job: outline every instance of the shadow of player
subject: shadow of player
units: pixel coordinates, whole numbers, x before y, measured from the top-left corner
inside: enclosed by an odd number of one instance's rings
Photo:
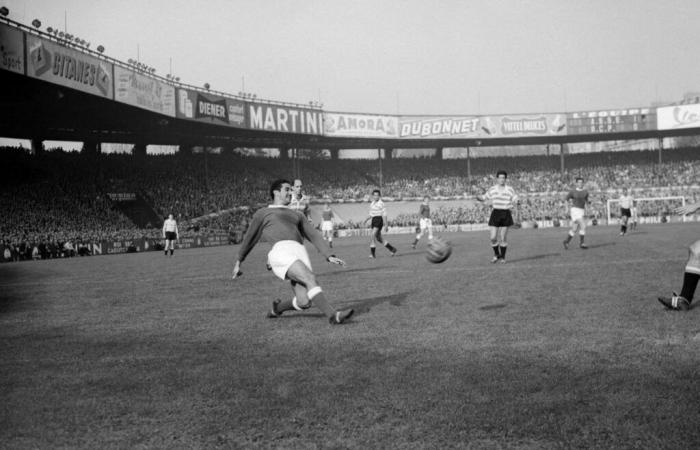
[[[552,256],[560,256],[560,253],[547,253],[549,254],[544,254],[536,255],[525,257],[513,259],[508,259],[507,261],[508,263],[512,263],[524,261],[535,260],[543,259]]]

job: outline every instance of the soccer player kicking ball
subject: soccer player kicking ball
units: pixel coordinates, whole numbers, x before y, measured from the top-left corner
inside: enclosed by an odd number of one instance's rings
[[[586,249],[589,247],[584,243],[586,229],[585,208],[586,204],[589,203],[589,195],[587,190],[583,188],[584,182],[583,178],[577,177],[575,189],[570,190],[566,198],[570,205],[571,228],[566,239],[563,242],[564,249],[568,249],[570,243],[578,229],[580,240],[579,248]]]
[[[429,202],[430,198],[429,196],[425,196],[419,208],[419,218],[420,216],[419,225],[419,232],[416,236],[414,241],[412,244],[412,248],[415,249],[421,237],[427,233],[429,241],[433,239],[432,222],[430,216],[430,207]]]
[[[354,314],[353,309],[338,311],[328,302],[312,271],[308,254],[303,244],[304,239],[309,240],[326,258],[328,262],[344,266],[345,262],[334,255],[330,254],[330,250],[321,236],[304,216],[289,208],[292,192],[290,182],[281,178],[273,182],[270,188],[270,194],[273,200],[273,204],[259,210],[254,214],[243,240],[233,271],[232,278],[236,280],[241,274],[240,265],[261,237],[273,245],[268,255],[268,261],[274,274],[281,279],[290,281],[295,296],[287,300],[274,300],[268,318],[278,318],[286,311],[307,309],[313,305],[319,308],[328,317],[331,324],[342,324]]]
[[[700,279],[700,239],[690,245],[689,250],[689,256],[685,268],[683,283],[680,295],[673,292],[672,297],[659,297],[658,301],[662,303],[667,309],[687,311],[690,307],[697,286]],[[692,204],[677,208],[675,212],[682,215],[690,214],[700,209],[700,201]]]
[[[489,219],[490,239],[491,245],[494,252],[494,256],[491,262],[495,263],[499,262],[505,264],[506,260],[507,240],[508,229],[514,224],[511,211],[519,198],[511,186],[506,185],[507,175],[507,171],[499,170],[497,173],[497,184],[492,187],[483,195],[477,195],[476,199],[482,202],[487,201],[491,201],[493,209]]]

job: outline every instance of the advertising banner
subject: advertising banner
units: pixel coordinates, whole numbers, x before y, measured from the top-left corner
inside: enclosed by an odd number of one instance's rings
[[[239,127],[245,127],[245,103],[241,101],[184,89],[178,89],[177,98],[177,117],[210,123],[229,125]]]
[[[575,112],[567,114],[567,126],[569,135],[588,134],[604,133],[627,132],[650,130],[655,130],[657,126],[656,114],[654,110],[649,108],[628,108],[630,109],[589,111],[581,112]]]
[[[0,23],[0,68],[6,70],[21,74],[24,74],[24,51],[23,32]]]
[[[479,137],[479,118],[474,116],[423,117],[413,116],[402,116],[398,118],[399,122],[399,137],[412,139],[423,138],[468,138]]]
[[[113,99],[112,64],[73,49],[67,48],[56,43],[27,34],[27,75],[31,77],[108,98]]]
[[[161,81],[119,66],[114,66],[115,88],[115,100],[154,112],[164,114],[175,118],[175,88]]]
[[[700,127],[700,104],[691,104],[687,105],[680,105],[657,108],[657,126],[659,130],[663,130]]]
[[[566,135],[566,116],[563,114],[536,114],[534,115],[485,116],[480,118],[480,132],[482,137],[522,137],[539,136],[562,135]]]
[[[246,118],[248,127],[252,129],[292,133],[321,135],[323,132],[323,115],[322,111],[308,108],[301,108],[283,105],[254,103],[247,103],[248,111]]]
[[[398,137],[398,118],[394,116],[388,116],[357,114],[333,113],[323,113],[324,133],[327,136],[361,137],[374,138],[394,138]]]

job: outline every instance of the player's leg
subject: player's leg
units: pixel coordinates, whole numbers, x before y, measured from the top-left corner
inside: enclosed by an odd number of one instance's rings
[[[295,289],[297,302],[297,306],[301,308],[307,308],[312,304],[320,309],[329,319],[332,324],[338,324],[343,322],[351,316],[355,312],[351,309],[342,311],[337,311],[327,300],[320,286],[318,285],[314,274],[308,266],[298,259],[289,268],[287,272],[287,277],[294,282],[296,282]],[[306,292],[306,298],[303,297],[302,290]]]
[[[621,218],[620,236],[621,235],[625,235],[627,231],[627,227],[629,216],[627,215],[627,211],[622,211]]]
[[[376,245],[378,238],[381,239],[381,229],[379,228],[374,227],[373,226],[372,231],[370,238],[370,258],[376,258]]]
[[[490,242],[494,255],[491,262],[493,263],[497,262],[500,258],[500,250],[498,238],[498,228],[500,227],[494,226],[489,226],[490,238]]]
[[[508,245],[507,240],[507,236],[509,227],[505,226],[503,227],[499,227],[499,251],[502,264],[505,263],[506,253]]]
[[[572,214],[570,228],[567,235],[566,239],[562,242],[566,250],[567,249],[569,244],[573,238],[578,228],[578,224]]]
[[[580,248],[584,249],[588,248],[587,244],[585,244],[586,226],[586,221],[585,217],[581,217],[579,220],[579,230]]]
[[[392,254],[392,256],[397,252],[396,248],[392,246],[389,242],[384,239],[381,233],[381,228],[375,228],[375,241],[385,246]],[[372,250],[373,252],[373,256],[374,254],[374,250]]]
[[[329,246],[331,249],[333,246],[333,229],[329,229],[331,230],[327,230],[326,232],[328,236],[328,240]]]
[[[419,241],[422,237],[424,234],[424,229],[422,226],[422,220],[419,226],[419,231],[416,235],[414,240],[412,244],[412,248],[415,249]]]
[[[693,299],[696,288],[700,279],[700,239],[689,246],[689,256],[685,268],[682,288],[679,296],[674,292],[671,297],[659,297],[658,300],[668,308],[674,310],[688,310]]]
[[[283,312],[294,310],[300,311],[309,308],[310,306],[306,287],[295,281],[291,281],[290,284],[294,293],[293,297],[285,299],[278,299],[273,302],[272,310],[268,314],[268,318],[273,318],[280,317]]]

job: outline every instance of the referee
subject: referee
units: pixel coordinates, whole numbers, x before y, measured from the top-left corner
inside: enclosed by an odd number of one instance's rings
[[[518,200],[517,195],[512,187],[506,185],[507,177],[507,172],[500,169],[497,173],[497,184],[492,187],[483,195],[477,195],[476,199],[481,202],[490,201],[493,208],[488,224],[490,231],[490,240],[494,255],[491,262],[495,263],[499,262],[505,264],[506,251],[508,246],[507,241],[508,228],[514,224],[511,211]]]

